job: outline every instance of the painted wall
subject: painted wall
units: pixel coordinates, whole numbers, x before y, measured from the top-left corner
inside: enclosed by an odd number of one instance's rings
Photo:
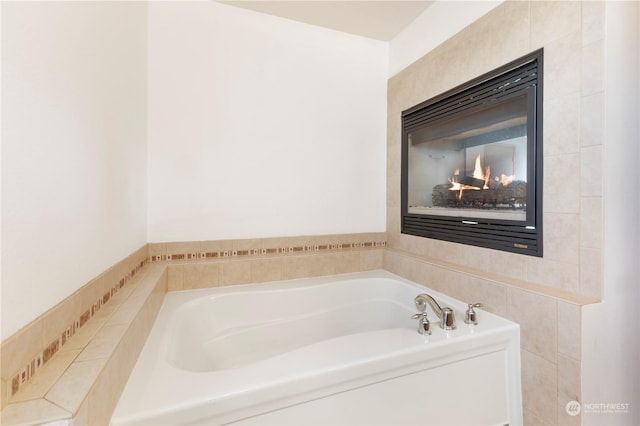
[[[385,231],[385,148],[387,44],[212,2],[201,2],[153,2],[149,5],[148,52],[149,69],[148,234],[150,242],[250,238]]]
[[[505,0],[482,0],[450,1],[436,0],[409,25],[390,42],[389,53],[389,77],[393,76],[451,37],[500,4]]]
[[[6,338],[112,265],[146,243],[146,4],[142,2],[2,2],[2,339]]]
[[[640,180],[640,129],[637,124],[640,113],[640,8],[639,2],[606,2],[605,84],[607,88],[604,105],[605,135],[603,157],[604,219],[603,300],[600,304],[586,306],[583,312],[582,336],[583,342],[582,388],[583,392],[582,406],[584,425],[634,425],[640,423],[640,339],[637,326],[640,322],[640,265],[640,196],[637,186],[629,188],[624,183]],[[599,404],[622,404],[614,409],[601,408]]]

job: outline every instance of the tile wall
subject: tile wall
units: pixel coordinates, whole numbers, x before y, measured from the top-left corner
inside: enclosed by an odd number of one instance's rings
[[[1,419],[4,424],[38,424],[43,422],[72,420],[73,424],[107,424],[158,312],[166,291],[271,281],[378,269],[382,267],[386,233],[368,233],[305,237],[195,242],[150,243],[109,269],[14,335],[2,342],[2,406]]]
[[[48,364],[59,351],[69,349],[69,342],[73,336],[77,336],[77,340],[90,338],[95,330],[88,325],[89,320],[99,315],[102,316],[113,308],[114,303],[108,304],[118,294],[129,290],[127,284],[139,274],[148,262],[147,247],[144,246],[104,272],[70,296],[19,331],[2,342],[1,349],[1,407],[5,407],[10,399],[29,383],[36,374]]]
[[[604,2],[506,1],[388,81],[387,244],[384,261],[385,269],[470,302],[486,302],[490,309],[521,324],[525,424],[579,424],[581,418],[566,415],[565,406],[570,399],[580,400],[580,354],[581,306],[600,299],[602,268],[602,152]],[[543,204],[544,258],[538,258],[404,235],[400,233],[400,194],[401,112],[417,104],[541,47],[544,51],[544,163]]]

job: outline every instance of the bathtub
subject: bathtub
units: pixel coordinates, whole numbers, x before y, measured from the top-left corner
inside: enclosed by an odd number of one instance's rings
[[[384,271],[375,271],[316,278],[168,293],[151,332],[112,417],[113,425],[238,424],[280,425],[289,424],[408,424],[513,425],[522,423],[519,344],[519,326],[514,323],[482,310],[477,310],[478,326],[463,323],[466,304]],[[447,332],[439,327],[436,315],[427,307],[433,334],[426,336],[417,333],[417,321],[410,318],[416,311],[413,298],[423,292],[431,294],[440,304],[453,308],[458,328]]]

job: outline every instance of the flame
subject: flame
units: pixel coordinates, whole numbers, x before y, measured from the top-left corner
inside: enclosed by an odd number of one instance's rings
[[[458,181],[460,174],[460,170],[456,169],[452,178],[447,179],[451,184],[450,190],[455,191],[459,191],[458,199],[461,199],[464,190],[474,190],[489,189],[488,185],[491,174],[491,167],[487,166],[483,171],[480,154],[475,158],[475,164],[473,174],[473,178],[483,180],[484,184],[482,188],[463,184]],[[510,185],[515,179],[515,175],[505,175],[503,174],[499,177],[495,176],[495,181],[500,183],[501,185],[506,186]]]

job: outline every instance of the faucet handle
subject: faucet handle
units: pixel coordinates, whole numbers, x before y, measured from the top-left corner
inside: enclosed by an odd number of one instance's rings
[[[483,307],[483,303],[476,303],[472,304],[468,304],[468,308],[466,312],[465,319],[464,323],[476,325],[478,324],[477,319],[476,313],[474,309],[475,308],[479,308]]]
[[[413,319],[417,319],[419,320],[418,327],[418,333],[424,335],[431,335],[430,324],[430,322],[427,317],[427,313],[423,311],[423,312],[415,314],[410,318]]]

